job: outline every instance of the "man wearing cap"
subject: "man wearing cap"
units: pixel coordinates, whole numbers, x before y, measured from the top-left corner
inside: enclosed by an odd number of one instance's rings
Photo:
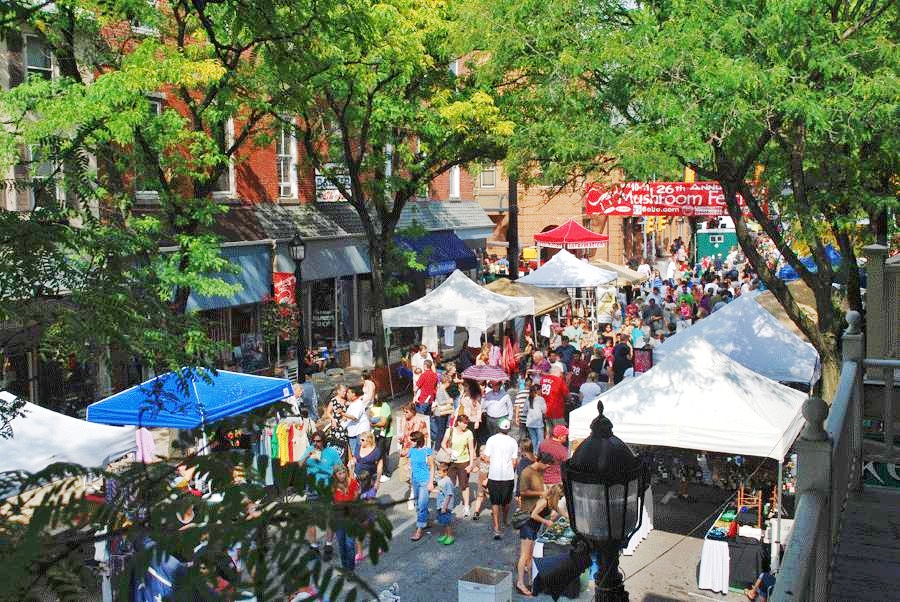
[[[544,473],[544,480],[545,486],[549,487],[556,484],[561,483],[561,463],[569,458],[569,451],[566,445],[568,437],[568,429],[565,425],[559,424],[554,426],[551,432],[551,438],[543,440],[539,448],[539,453],[548,455],[552,457],[554,461],[546,469]]]
[[[509,419],[512,414],[513,404],[511,399],[506,391],[502,389],[502,382],[495,381],[489,384],[491,385],[490,390],[485,393],[482,400],[482,408],[488,417],[487,425],[489,436],[498,432],[498,426],[499,422],[505,419]]]
[[[492,516],[494,533],[493,538],[498,541],[502,537],[501,522],[501,514],[503,524],[508,523],[510,504],[512,499],[516,475],[515,468],[518,462],[518,443],[508,434],[512,423],[507,419],[502,419],[497,424],[499,431],[488,439],[483,450],[483,459],[489,463],[488,480],[488,490],[492,507]]]

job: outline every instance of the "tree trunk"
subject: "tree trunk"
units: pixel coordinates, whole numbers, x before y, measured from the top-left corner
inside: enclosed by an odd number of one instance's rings
[[[517,179],[511,176],[508,179],[508,186],[509,221],[507,233],[508,247],[509,274],[510,280],[517,280],[519,269],[519,246],[518,223]]]
[[[381,366],[387,365],[387,351],[385,343],[384,327],[381,313],[385,306],[385,285],[383,268],[385,264],[385,255],[387,251],[387,245],[383,244],[373,245],[370,239],[371,279],[372,284],[371,291],[370,304],[373,316],[374,334],[373,347],[376,365]]]

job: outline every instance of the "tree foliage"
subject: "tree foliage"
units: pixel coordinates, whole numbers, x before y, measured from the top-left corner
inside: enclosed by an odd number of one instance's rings
[[[861,307],[855,257],[862,243],[884,233],[857,227],[861,219],[897,211],[896,175],[898,98],[897,3],[889,2],[794,0],[786,2],[650,1],[631,8],[621,3],[587,3],[577,0],[549,3],[487,0],[478,7],[490,15],[488,27],[505,22],[504,35],[489,39],[495,80],[504,77],[510,111],[526,117],[525,126],[517,129],[524,159],[556,170],[608,167],[610,157],[630,178],[676,177],[684,165],[692,166],[702,178],[721,182],[746,256],[798,326],[821,354],[826,367],[835,367],[841,321],[833,282],[840,277],[852,308]],[[794,267],[815,296],[817,319],[804,312],[765,260],[735,200],[739,193],[747,202],[753,218],[774,243],[786,263]],[[825,256],[826,242],[835,241],[845,259],[836,275]],[[817,268],[812,271],[798,261],[797,242],[810,248]],[[789,240],[783,232],[793,229],[799,240]]]

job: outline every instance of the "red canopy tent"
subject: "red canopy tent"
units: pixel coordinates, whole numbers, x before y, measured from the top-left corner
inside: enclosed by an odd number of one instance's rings
[[[538,246],[544,246],[554,248],[578,249],[606,247],[609,237],[605,235],[596,233],[582,226],[573,219],[571,219],[565,223],[549,231],[535,234],[534,239]]]

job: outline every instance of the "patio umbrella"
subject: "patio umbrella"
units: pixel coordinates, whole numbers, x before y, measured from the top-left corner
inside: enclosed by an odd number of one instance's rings
[[[469,379],[477,381],[509,381],[509,376],[505,371],[500,368],[484,365],[480,366],[471,366],[462,372],[463,379]]]

